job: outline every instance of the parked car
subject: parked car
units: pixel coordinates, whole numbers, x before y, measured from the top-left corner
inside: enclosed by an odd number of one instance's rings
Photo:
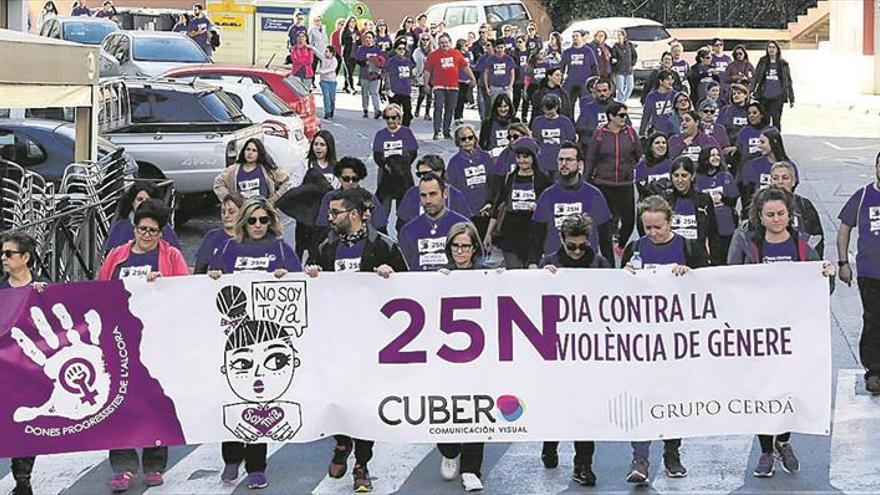
[[[309,142],[305,135],[302,119],[282,100],[265,85],[254,83],[249,79],[242,83],[240,78],[229,78],[225,77],[221,79],[195,79],[209,85],[221,88],[236,104],[248,119],[255,123],[262,124],[265,136],[276,136],[288,141],[300,151],[304,157],[308,150]]]
[[[635,85],[641,88],[652,71],[659,67],[662,53],[669,50],[673,38],[661,23],[649,19],[630,17],[617,17],[613,18],[598,18],[578,21],[573,23],[561,33],[564,47],[570,46],[572,33],[576,30],[588,30],[591,34],[600,29],[607,31],[606,45],[612,46],[616,41],[616,31],[623,30],[627,33],[628,38],[636,48],[638,55],[638,61],[634,70]]]
[[[454,43],[457,39],[467,39],[468,32],[478,33],[480,25],[488,22],[500,36],[502,26],[509,24],[515,27],[519,33],[525,33],[528,23],[532,20],[532,16],[523,2],[519,0],[469,0],[462,1],[439,3],[429,8],[426,13],[429,23],[445,22],[446,26],[445,32],[449,34]]]
[[[244,65],[210,64],[212,65],[182,67],[167,71],[163,76],[176,78],[187,77],[197,77],[204,80],[212,79],[220,80],[225,78],[262,84],[267,86],[293,109],[303,121],[306,137],[310,139],[320,128],[320,123],[315,112],[315,105],[314,98],[310,90],[293,76],[289,68],[275,66],[267,67],[256,67]]]
[[[89,45],[100,45],[105,37],[112,32],[121,30],[118,24],[105,18],[96,18],[80,16],[74,17],[63,16],[48,19],[43,25],[39,34],[41,36],[84,44]]]
[[[120,31],[109,34],[104,40],[101,45],[102,50],[108,54],[119,63],[122,74],[129,76],[142,76],[155,77],[173,68],[181,66],[198,66],[212,63],[199,46],[189,37],[180,33],[148,31]]]
[[[54,120],[14,118],[16,119],[0,119],[0,158],[14,162],[23,167],[42,176],[45,180],[59,184],[65,169],[69,164],[74,163],[75,129],[71,123]],[[103,138],[97,137],[97,145],[99,159],[118,150],[118,146]],[[125,174],[131,178],[137,174],[138,166],[134,159],[127,154]]]

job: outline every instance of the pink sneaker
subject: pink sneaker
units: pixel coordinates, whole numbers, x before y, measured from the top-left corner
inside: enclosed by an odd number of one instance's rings
[[[164,482],[163,478],[162,473],[158,472],[152,472],[145,475],[144,483],[149,487],[161,486]]]
[[[120,492],[124,492],[128,490],[130,486],[131,481],[137,478],[136,474],[130,471],[127,471],[114,474],[109,483],[113,492],[117,493]]]

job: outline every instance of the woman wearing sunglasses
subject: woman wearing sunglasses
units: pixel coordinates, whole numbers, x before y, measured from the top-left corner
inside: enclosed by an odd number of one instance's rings
[[[462,191],[467,200],[469,208],[474,215],[470,219],[478,229],[481,235],[485,234],[489,219],[489,214],[491,207],[489,183],[489,176],[492,160],[489,154],[478,146],[476,130],[470,124],[464,124],[456,129],[454,136],[455,142],[460,150],[450,158],[447,167],[448,184]]]
[[[384,109],[381,114],[387,126],[377,132],[374,137],[372,149],[374,161],[378,167],[377,186],[376,194],[381,202],[390,210],[392,201],[400,202],[407,190],[414,185],[412,174],[412,164],[418,154],[418,142],[410,129],[402,125],[403,111],[399,105],[389,104]]]
[[[288,272],[301,272],[301,262],[291,246],[281,238],[282,226],[278,213],[270,203],[260,198],[244,202],[234,229],[234,235],[213,257],[208,274],[211,278],[217,280],[225,273],[244,272],[272,272],[276,278],[283,278]],[[225,467],[220,478],[226,484],[234,484],[239,477],[239,467],[243,460],[248,474],[248,487],[252,489],[265,488],[268,484],[265,472],[267,465],[267,444],[246,444],[239,442],[223,442],[221,449]]]
[[[107,256],[99,271],[98,280],[112,280],[139,279],[151,282],[160,277],[185,276],[190,274],[185,258],[181,252],[163,239],[163,229],[168,221],[169,213],[167,208],[160,200],[147,200],[136,209],[134,216],[134,240],[114,248]],[[135,449],[110,450],[109,458],[114,474],[110,481],[113,492],[122,492],[127,490],[141,468],[145,476],[144,483],[148,486],[157,486],[163,484],[162,474],[167,466],[168,450],[166,446],[145,447],[140,459]]]

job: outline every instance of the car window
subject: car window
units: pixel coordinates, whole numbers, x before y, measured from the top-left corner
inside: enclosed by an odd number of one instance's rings
[[[624,28],[629,40],[639,42],[645,42],[665,40],[670,38],[671,36],[663,26],[643,25],[645,26],[636,26]]]
[[[520,3],[512,3],[508,4],[504,4],[485,6],[487,22],[493,23],[526,20],[529,18],[525,7]]]
[[[106,51],[120,63],[128,61],[130,59],[129,48],[129,38],[126,36],[118,36],[113,41]]]
[[[217,122],[247,122],[249,121],[229,95],[222,90],[217,90],[199,94],[199,100],[206,110],[212,114]]]
[[[41,146],[27,135],[0,129],[0,157],[7,160],[12,161],[23,167],[28,167],[38,165],[42,163],[46,160],[46,155]]]
[[[176,91],[169,91],[139,88],[130,88],[129,93],[132,111],[132,122],[139,124],[162,123],[193,123],[216,122],[216,118],[199,102],[196,93]]]
[[[310,90],[301,82],[291,74],[287,76],[283,79],[286,85],[290,87],[294,92],[298,98],[304,97],[310,93]]]
[[[291,115],[294,113],[287,104],[282,101],[279,97],[269,90],[268,89],[254,95],[253,98],[262,109],[271,115],[282,116]]]
[[[63,39],[69,41],[90,45],[99,45],[106,35],[118,29],[114,22],[92,22],[68,21],[63,24]]]
[[[447,28],[450,28],[465,24],[473,24],[478,22],[477,9],[475,6],[453,6],[446,9],[445,21],[447,25]]]
[[[165,37],[139,37],[134,40],[133,58],[138,61],[157,62],[209,63],[211,62],[199,46],[182,35]]]
[[[232,99],[236,106],[241,110],[243,110],[243,101],[241,97],[233,93],[227,92],[226,91],[226,95],[231,99]]]

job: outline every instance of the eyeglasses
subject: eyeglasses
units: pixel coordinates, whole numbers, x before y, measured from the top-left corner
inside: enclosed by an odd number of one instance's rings
[[[558,157],[558,160],[557,158],[558,163],[574,163],[577,161],[577,157]]]
[[[465,252],[470,250],[473,248],[473,244],[462,244],[454,243],[450,245],[453,252]]]
[[[400,120],[402,116],[398,115],[383,115],[383,119],[387,121],[398,120]]]
[[[328,212],[328,217],[331,219],[335,219],[338,215],[352,211],[352,209],[339,210],[331,209]]]
[[[405,51],[406,49],[406,47],[402,46],[400,46],[396,48],[396,51]]]
[[[269,221],[271,220],[269,216],[262,216],[258,217],[249,217],[247,221],[248,225],[255,225],[259,222],[262,225],[267,225],[271,222]]]
[[[2,250],[1,252],[0,250],[0,255],[1,255],[6,258],[10,258],[15,254],[23,254],[24,252],[25,251],[15,250]]]
[[[137,226],[136,231],[140,234],[144,236],[153,236],[158,235],[161,231],[160,229],[143,226]]]
[[[356,176],[342,175],[344,176],[340,176],[340,180],[345,183],[359,182],[360,178]]]
[[[467,135],[463,136],[460,137],[460,141],[464,142],[471,141],[476,141],[476,136],[472,134],[471,135]]]
[[[568,251],[576,251],[585,252],[589,247],[589,243],[581,243],[565,242],[565,249]]]
[[[616,116],[620,118],[627,118],[628,116],[628,114],[626,113],[617,113]]]
[[[508,133],[507,136],[508,140],[513,141],[522,137],[520,134],[512,133]]]

